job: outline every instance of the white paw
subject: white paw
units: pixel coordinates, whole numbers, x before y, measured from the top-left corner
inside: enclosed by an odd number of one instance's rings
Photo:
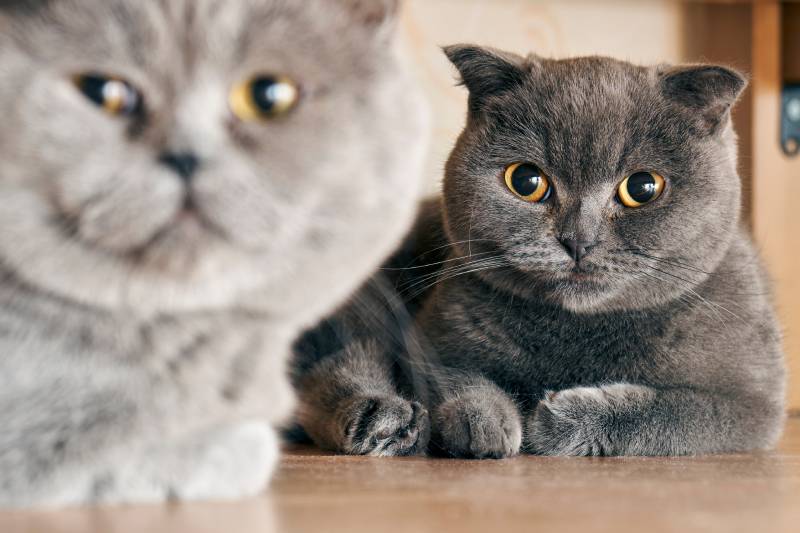
[[[155,448],[96,477],[86,501],[110,504],[129,503],[159,503],[171,500],[225,501],[252,497],[261,493],[266,487],[277,463],[279,452],[278,442],[274,431],[264,422],[247,422],[199,435],[172,448]]]
[[[266,423],[250,422],[235,427],[210,443],[204,451],[195,469],[182,485],[175,488],[176,497],[186,500],[231,500],[255,496],[264,491],[276,466],[279,453],[279,446],[274,432]]]

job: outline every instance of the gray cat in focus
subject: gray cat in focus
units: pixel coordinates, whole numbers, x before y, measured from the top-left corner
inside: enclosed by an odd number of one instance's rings
[[[0,506],[65,505],[99,502],[147,502],[174,499],[231,499],[255,494],[264,488],[279,453],[272,426],[286,419],[294,403],[285,364],[293,338],[348,296],[394,249],[413,220],[426,138],[426,108],[393,43],[397,1],[323,0],[0,0],[0,441]]]
[[[432,450],[457,457],[500,458],[523,452],[546,455],[688,455],[766,449],[777,443],[784,417],[785,373],[780,334],[769,295],[767,276],[740,220],[741,188],[730,111],[747,84],[745,78],[729,68],[707,65],[641,67],[606,58],[591,57],[556,61],[461,44],[445,49],[470,93],[468,122],[447,164],[441,213],[431,204],[405,249],[381,274],[400,295],[372,298],[385,317],[370,335],[353,335],[351,341],[317,351],[318,362],[300,367],[300,423],[317,443],[342,452],[394,455],[424,451],[430,434]],[[329,321],[341,339],[360,312],[353,304]],[[406,325],[393,324],[403,296],[425,294],[420,311],[415,300]],[[318,328],[297,345],[303,362],[330,332]],[[412,281],[396,281],[396,272],[412,273]],[[440,244],[419,243],[441,232]]]

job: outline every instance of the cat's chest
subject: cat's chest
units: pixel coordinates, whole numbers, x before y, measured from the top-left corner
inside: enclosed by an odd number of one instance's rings
[[[242,415],[264,417],[268,419],[284,416],[290,407],[292,394],[283,379],[291,337],[289,328],[280,328],[263,320],[238,317],[213,317],[212,319],[160,321],[143,330],[141,346],[130,354],[152,379],[199,405],[207,404],[210,411],[222,410]]]
[[[464,358],[497,380],[519,390],[535,390],[611,381],[640,380],[656,373],[663,346],[670,334],[670,327],[645,314],[627,314],[596,316],[583,316],[537,306],[511,306],[498,313],[480,305],[463,309],[462,328],[469,333],[463,337],[471,347],[462,347],[460,358]]]

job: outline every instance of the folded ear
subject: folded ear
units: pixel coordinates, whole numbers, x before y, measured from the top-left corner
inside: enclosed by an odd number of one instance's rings
[[[376,29],[382,29],[388,27],[393,27],[399,12],[400,6],[400,0],[339,0],[352,15],[356,21],[366,27]]]
[[[664,95],[669,99],[696,112],[710,133],[716,132],[727,123],[727,119],[730,110],[746,87],[748,82],[745,77],[735,70],[720,66],[710,65],[698,65],[670,68],[659,72],[661,86]]]
[[[474,113],[480,112],[489,97],[503,93],[523,83],[529,71],[529,64],[532,60],[515,54],[473,45],[459,44],[446,47],[442,50],[456,67],[461,75],[461,82],[470,91],[470,111]]]

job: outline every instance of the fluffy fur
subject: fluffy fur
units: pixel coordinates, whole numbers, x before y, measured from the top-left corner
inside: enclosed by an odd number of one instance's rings
[[[320,0],[54,0],[0,2],[0,268],[0,505],[56,505],[103,501],[159,501],[169,498],[233,498],[262,490],[278,449],[270,426],[288,416],[294,398],[284,372],[291,339],[346,297],[397,244],[413,217],[425,140],[425,109],[392,41],[396,1]],[[264,73],[287,75],[301,85],[302,99],[291,115],[269,122],[239,122],[228,108],[228,94],[237,83]],[[72,77],[89,72],[124,78],[144,95],[144,113],[134,118],[111,116],[98,109],[75,88]],[[200,164],[189,182],[161,162],[164,153],[194,152]]]
[[[783,428],[785,373],[778,326],[771,306],[767,278],[739,218],[741,189],[730,110],[747,83],[735,70],[708,65],[642,67],[598,56],[557,61],[464,45],[445,49],[470,93],[468,122],[447,164],[441,222],[449,251],[442,262],[426,256],[405,272],[439,264],[440,273],[398,285],[402,295],[432,287],[413,329],[405,329],[402,350],[383,342],[371,347],[359,339],[324,358],[325,375],[309,369],[304,378],[338,401],[325,408],[339,414],[324,425],[306,415],[309,435],[340,451],[386,454],[423,449],[423,441],[399,447],[408,428],[430,424],[434,451],[461,457],[507,457],[522,451],[546,455],[671,455],[717,453],[770,448]],[[503,181],[504,170],[515,162],[533,162],[545,171],[552,185],[552,196],[540,203],[528,203],[513,195]],[[618,185],[628,176],[644,169],[665,177],[667,185],[660,199],[633,210],[616,199]],[[419,399],[424,391],[430,417],[400,426],[394,436],[371,430],[385,425],[382,405]],[[567,238],[592,244],[588,254],[578,262],[561,242]],[[381,386],[366,368],[394,368]],[[346,388],[324,379],[344,374],[350,379]],[[311,392],[301,392],[302,405],[317,406]],[[369,376],[369,384],[353,385],[358,375]],[[391,310],[397,306],[388,298],[381,308]],[[331,426],[337,421],[348,421],[343,430]],[[361,403],[349,400],[356,390]]]

